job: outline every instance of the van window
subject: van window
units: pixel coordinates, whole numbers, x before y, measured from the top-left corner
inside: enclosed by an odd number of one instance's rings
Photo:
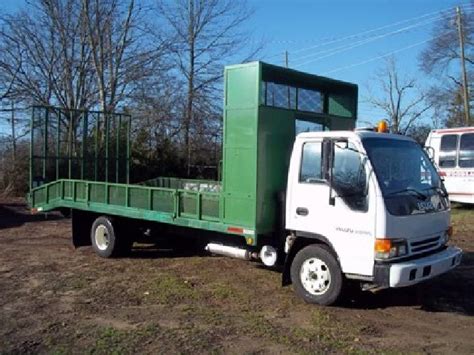
[[[446,168],[455,167],[456,165],[457,148],[458,140],[458,135],[444,135],[441,139],[440,151],[439,158],[439,166]]]
[[[319,182],[322,180],[321,159],[321,142],[313,142],[309,143],[305,143],[303,147],[303,151],[301,167],[300,172],[300,182],[311,183]]]
[[[474,168],[474,133],[465,134],[461,135],[460,143],[459,156],[459,166],[466,168]]]

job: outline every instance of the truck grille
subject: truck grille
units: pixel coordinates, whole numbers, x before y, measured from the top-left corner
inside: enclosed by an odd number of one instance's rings
[[[415,241],[410,242],[411,252],[414,253],[418,253],[428,251],[436,248],[439,246],[440,236],[435,236],[437,237],[431,237]]]

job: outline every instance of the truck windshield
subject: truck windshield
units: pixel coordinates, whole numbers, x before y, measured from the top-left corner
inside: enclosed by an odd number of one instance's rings
[[[389,212],[395,215],[404,215],[417,213],[434,212],[448,208],[447,194],[441,180],[429,158],[419,145],[412,141],[382,138],[364,138],[363,144],[374,170]]]

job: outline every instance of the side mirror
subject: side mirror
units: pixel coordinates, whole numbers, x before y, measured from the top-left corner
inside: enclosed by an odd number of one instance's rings
[[[434,161],[435,153],[434,148],[430,146],[425,146],[424,149],[429,158],[432,162]]]

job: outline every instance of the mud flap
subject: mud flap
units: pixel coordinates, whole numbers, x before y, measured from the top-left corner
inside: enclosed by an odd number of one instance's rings
[[[291,264],[290,266],[291,261],[289,261],[289,258],[288,253],[285,259],[282,275],[282,288],[291,284],[290,268]]]
[[[94,216],[90,213],[78,210],[72,210],[72,241],[75,248],[91,245],[90,235],[90,231],[92,223]]]

